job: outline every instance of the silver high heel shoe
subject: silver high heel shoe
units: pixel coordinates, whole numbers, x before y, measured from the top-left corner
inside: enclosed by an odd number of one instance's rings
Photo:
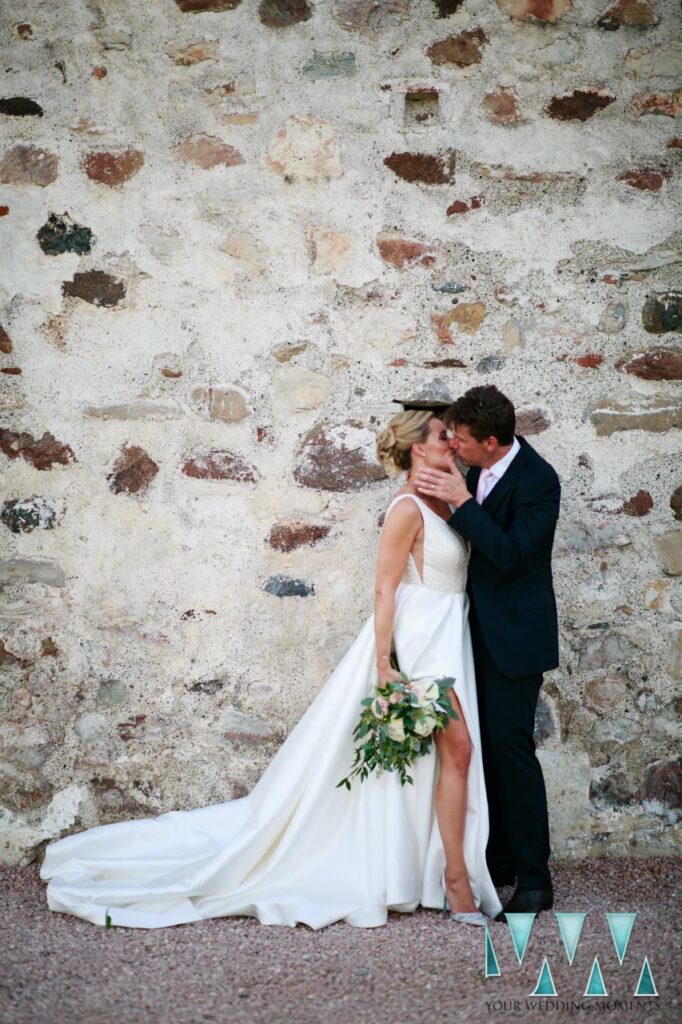
[[[479,911],[469,912],[450,912],[448,905],[444,873],[442,879],[442,885],[444,893],[443,916],[448,919],[461,923],[485,927],[487,924],[485,916]]]

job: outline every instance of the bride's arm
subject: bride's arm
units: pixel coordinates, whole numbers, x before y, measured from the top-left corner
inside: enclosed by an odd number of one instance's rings
[[[390,665],[395,608],[395,592],[403,575],[409,553],[422,526],[421,514],[415,502],[407,499],[394,506],[384,525],[379,548],[375,588],[375,602],[374,619],[378,677],[382,682],[398,679],[399,675]]]

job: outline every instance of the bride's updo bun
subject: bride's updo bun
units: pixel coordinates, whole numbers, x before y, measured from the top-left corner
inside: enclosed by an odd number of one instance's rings
[[[393,417],[386,428],[378,435],[376,445],[377,458],[384,468],[388,475],[394,476],[411,469],[411,447],[416,442],[424,441],[428,435],[428,423],[433,417],[433,412],[426,410],[412,410],[399,413]]]

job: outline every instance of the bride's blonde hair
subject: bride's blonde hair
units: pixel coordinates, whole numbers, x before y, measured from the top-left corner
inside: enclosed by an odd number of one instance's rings
[[[388,475],[395,476],[411,468],[411,448],[414,443],[426,440],[428,433],[428,424],[435,414],[428,410],[412,410],[397,414],[390,421],[388,425],[377,437],[376,446],[377,457]]]

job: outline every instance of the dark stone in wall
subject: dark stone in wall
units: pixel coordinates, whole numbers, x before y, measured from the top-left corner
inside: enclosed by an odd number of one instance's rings
[[[225,679],[217,679],[200,680],[186,686],[186,688],[189,692],[202,693],[213,695],[220,691],[225,686]]]
[[[313,546],[326,537],[330,531],[331,526],[300,521],[290,521],[273,525],[268,540],[271,547],[283,552],[289,552],[302,546]]]
[[[60,216],[56,214],[50,214],[47,221],[39,230],[36,236],[43,252],[47,255],[55,256],[68,252],[73,252],[79,255],[90,253],[93,240],[93,232],[87,227],[74,223],[66,212]]]
[[[22,458],[39,470],[51,469],[54,464],[66,465],[71,461],[75,461],[75,455],[70,447],[57,441],[51,433],[45,432],[40,439],[36,440],[32,435],[26,432],[19,433],[5,428],[0,428],[0,450],[10,459]]]
[[[433,0],[437,12],[436,17],[440,19],[448,17],[457,11],[461,7],[465,0]]]
[[[618,178],[619,181],[623,181],[631,187],[644,191],[659,191],[665,182],[671,178],[673,173],[669,168],[649,168],[631,169],[621,174]]]
[[[8,334],[4,328],[0,325],[0,353],[9,354],[12,352],[12,343]]]
[[[310,595],[314,595],[314,586],[302,580],[280,575],[275,575],[268,578],[263,588],[267,593],[281,598],[293,596],[305,597]]]
[[[551,422],[543,410],[534,408],[529,409],[522,409],[517,412],[516,421],[516,433],[526,436],[539,434],[549,428]]]
[[[285,28],[311,18],[313,12],[306,0],[261,0],[258,10],[260,20],[265,25],[272,28]]]
[[[650,512],[654,505],[653,499],[648,491],[641,489],[623,504],[621,511],[629,516],[639,518],[645,516]]]
[[[673,493],[670,500],[670,506],[673,512],[673,514],[676,520],[682,520],[682,485],[679,485]]]
[[[477,372],[482,373],[486,373],[495,372],[502,369],[506,361],[505,357],[496,355],[489,355],[481,359],[476,366]]]
[[[124,282],[103,271],[76,272],[71,282],[64,282],[62,289],[64,295],[78,298],[96,306],[111,307],[116,305],[125,297],[126,289]]]
[[[59,162],[57,156],[53,153],[40,147],[21,144],[16,144],[5,151],[0,159],[0,184],[22,184],[46,187],[58,178]]]
[[[445,184],[453,182],[455,167],[455,154],[453,150],[443,156],[432,154],[403,152],[399,153],[394,152],[384,159],[384,164],[390,168],[397,176],[407,181],[428,184]]]
[[[667,292],[648,297],[642,309],[642,320],[644,328],[650,333],[659,334],[682,330],[682,292]]]
[[[299,485],[316,489],[337,492],[345,492],[359,490],[370,484],[386,479],[386,475],[382,467],[369,452],[358,446],[356,430],[365,430],[365,425],[357,421],[349,420],[338,424],[323,423],[311,429],[303,440],[297,454],[294,478]]]
[[[129,149],[119,153],[107,152],[92,152],[84,160],[82,165],[86,174],[91,180],[111,187],[115,187],[122,184],[138,173],[144,163],[144,155],[141,151]]]
[[[0,114],[12,116],[37,116],[42,117],[44,113],[42,107],[35,101],[29,98],[23,97],[0,98]]]
[[[192,478],[199,479],[230,480],[241,482],[252,483],[256,482],[258,475],[254,467],[240,456],[230,451],[213,450],[204,455],[185,461],[182,466],[182,473]]]
[[[56,511],[42,499],[11,499],[5,501],[0,516],[0,520],[14,533],[30,532],[37,528],[52,529],[56,522]]]
[[[220,12],[232,10],[239,6],[242,0],[174,0],[181,11],[190,13],[213,12]]]
[[[655,348],[642,353],[638,353],[616,362],[616,368],[643,379],[659,381],[666,380],[682,380],[682,349],[662,348]]]
[[[459,67],[465,67],[480,63],[482,59],[481,48],[490,41],[483,30],[479,27],[474,30],[466,30],[455,36],[451,36],[436,42],[427,49],[426,54],[435,65],[451,65]]]
[[[642,799],[658,801],[674,809],[682,809],[682,757],[676,759],[656,761],[649,765],[646,771],[641,790]]]
[[[614,102],[615,96],[604,95],[595,90],[583,90],[575,89],[572,94],[560,97],[553,97],[546,109],[550,116],[559,120],[573,120],[586,121],[599,111]]]
[[[133,494],[142,493],[146,491],[150,483],[159,471],[159,467],[140,446],[130,446],[124,448],[113,468],[113,472],[107,476],[111,489],[115,493],[124,493]]]

